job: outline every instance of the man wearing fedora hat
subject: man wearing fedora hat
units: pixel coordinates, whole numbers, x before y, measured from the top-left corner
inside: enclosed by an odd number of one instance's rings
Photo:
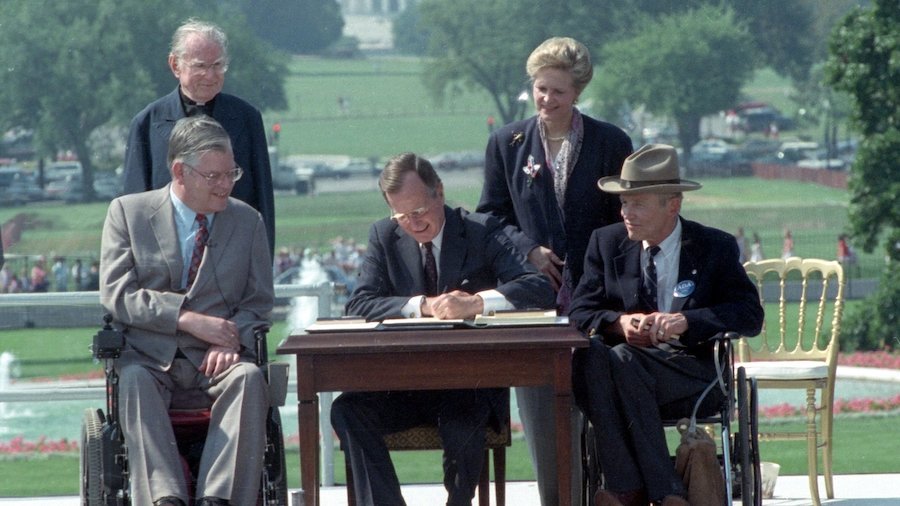
[[[595,506],[661,504],[665,506],[687,505],[685,488],[670,459],[661,419],[689,415],[697,398],[716,377],[711,336],[730,330],[750,337],[760,332],[764,314],[755,288],[740,263],[737,245],[730,234],[679,217],[684,192],[701,189],[701,184],[680,178],[677,152],[670,146],[650,143],[625,159],[620,177],[604,177],[597,183],[601,190],[621,197],[623,222],[594,230],[584,261],[584,273],[574,293],[569,319],[591,338],[591,345],[576,352],[573,365],[573,387],[578,405],[596,428],[605,486],[594,495]],[[711,412],[721,403],[721,391],[714,388],[701,404]]]

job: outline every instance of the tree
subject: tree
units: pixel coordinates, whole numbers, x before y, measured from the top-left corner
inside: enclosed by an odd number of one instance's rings
[[[862,334],[884,346],[895,347],[900,327],[900,162],[900,58],[900,0],[874,0],[870,9],[857,9],[846,17],[832,32],[827,68],[828,80],[835,88],[850,93],[855,101],[854,122],[863,135],[859,151],[851,169],[850,188],[851,193],[850,226],[855,242],[860,243],[865,251],[872,252],[881,240],[888,261],[878,289],[861,309],[851,317],[848,330]]]
[[[643,20],[644,30],[633,36],[606,45],[602,52],[603,64],[597,78],[600,84],[599,100],[616,105],[624,102],[643,104],[653,113],[673,117],[677,123],[679,140],[684,149],[685,163],[689,162],[689,150],[700,138],[700,118],[732,106],[739,97],[741,85],[749,78],[754,67],[754,47],[746,26],[738,22],[730,9],[704,6],[692,11],[664,16],[656,20]]]
[[[417,9],[421,20],[414,27],[408,18],[401,18],[403,28],[395,28],[395,32],[406,31],[429,39],[428,54],[434,61],[426,70],[426,82],[437,99],[459,86],[484,89],[493,97],[499,115],[505,123],[517,119],[529,105],[519,100],[520,93],[528,87],[524,66],[527,56],[536,45],[550,36],[561,35],[571,36],[585,43],[592,51],[595,64],[602,64],[609,53],[599,51],[608,43],[632,39],[658,25],[656,20],[693,12],[704,6],[720,6],[720,0],[570,0],[566,2],[548,2],[539,0],[423,0]],[[751,63],[754,68],[767,64],[788,75],[804,75],[811,61],[808,43],[812,0],[730,0],[734,13],[726,18],[709,18],[708,24],[721,22],[741,31],[734,36],[742,40],[742,47],[751,49],[739,55],[741,64]],[[709,15],[724,16],[728,9],[704,10]],[[733,106],[734,102],[721,105],[725,108]]]
[[[340,38],[344,27],[344,20],[339,6],[336,0],[241,0],[241,7],[249,25],[257,36],[285,52],[306,54],[320,53]]]
[[[421,25],[418,4],[410,3],[407,8],[395,17],[392,24],[392,31],[395,49],[401,53],[406,54],[420,56],[424,55],[427,49],[430,36],[430,31]]]
[[[4,68],[4,80],[0,90],[0,126],[33,129],[40,152],[47,156],[61,149],[73,149],[83,166],[83,194],[86,199],[93,198],[94,165],[88,140],[92,132],[105,125],[125,126],[133,115],[153,99],[173,89],[177,83],[165,64],[171,33],[197,6],[190,3],[170,3],[163,0],[74,0],[63,2],[20,0],[6,0],[0,19],[0,48],[0,68]],[[272,51],[263,51],[259,43],[245,35],[246,29],[237,24],[223,25],[234,42],[231,47],[233,67],[226,86],[261,107],[284,105],[283,70]]]

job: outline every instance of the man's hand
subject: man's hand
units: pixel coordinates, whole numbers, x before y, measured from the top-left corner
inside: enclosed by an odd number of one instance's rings
[[[527,260],[541,272],[547,276],[555,291],[559,291],[562,281],[562,275],[561,273],[564,263],[552,250],[543,246],[537,246],[528,253]]]
[[[233,349],[217,346],[209,347],[199,368],[199,371],[208,377],[213,378],[226,370],[231,366],[239,361],[240,357],[239,353]]]
[[[422,307],[422,312],[423,316],[433,316],[440,319],[460,319],[471,318],[478,314],[482,314],[484,307],[484,303],[482,299],[479,295],[471,295],[459,289],[433,297],[427,297]]]
[[[184,310],[179,316],[177,326],[178,330],[188,333],[201,340],[214,346],[218,346],[235,351],[240,349],[240,343],[237,325],[232,321],[217,317],[205,315],[196,312]]]
[[[688,330],[686,318],[680,313],[666,313],[656,312],[649,314],[624,314],[620,316],[618,323],[627,342],[632,345],[642,347],[653,346],[677,338]]]

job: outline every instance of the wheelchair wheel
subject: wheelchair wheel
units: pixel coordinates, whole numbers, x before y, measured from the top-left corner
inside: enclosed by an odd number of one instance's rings
[[[102,464],[103,458],[102,429],[104,422],[102,411],[89,408],[84,411],[81,435],[80,468],[80,500],[82,506],[105,506],[103,495],[103,475]]]
[[[266,445],[261,483],[261,490],[260,501],[263,506],[282,506],[288,504],[288,492],[286,472],[284,442],[279,409],[273,407],[269,409],[269,414],[266,421]]]
[[[741,367],[737,371],[738,407],[738,425],[739,429],[735,436],[736,441],[735,450],[739,455],[734,456],[740,465],[741,495],[743,506],[758,506],[762,504],[761,491],[761,481],[759,464],[757,424],[757,405],[755,384],[746,377],[745,370]]]
[[[749,425],[750,431],[751,464],[753,467],[755,479],[754,482],[754,506],[762,506],[762,484],[761,463],[759,447],[758,408],[758,390],[756,378],[748,378],[748,386],[750,397],[750,423]]]
[[[585,505],[589,506],[593,504],[593,493],[602,486],[602,471],[599,464],[599,450],[596,435],[595,436],[596,428],[587,420],[585,420],[584,427],[582,434],[582,467],[583,465],[582,479],[584,490],[583,496]]]

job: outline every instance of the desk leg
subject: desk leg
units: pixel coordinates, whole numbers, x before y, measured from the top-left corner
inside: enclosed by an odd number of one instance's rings
[[[555,356],[555,403],[557,459],[557,470],[559,506],[572,506],[571,487],[572,474],[571,463],[571,414],[572,404],[571,381],[571,350],[564,351]]]
[[[298,414],[301,482],[304,498],[304,506],[319,506],[319,482],[318,469],[319,447],[318,412],[318,394],[310,400],[301,400],[298,405]]]

